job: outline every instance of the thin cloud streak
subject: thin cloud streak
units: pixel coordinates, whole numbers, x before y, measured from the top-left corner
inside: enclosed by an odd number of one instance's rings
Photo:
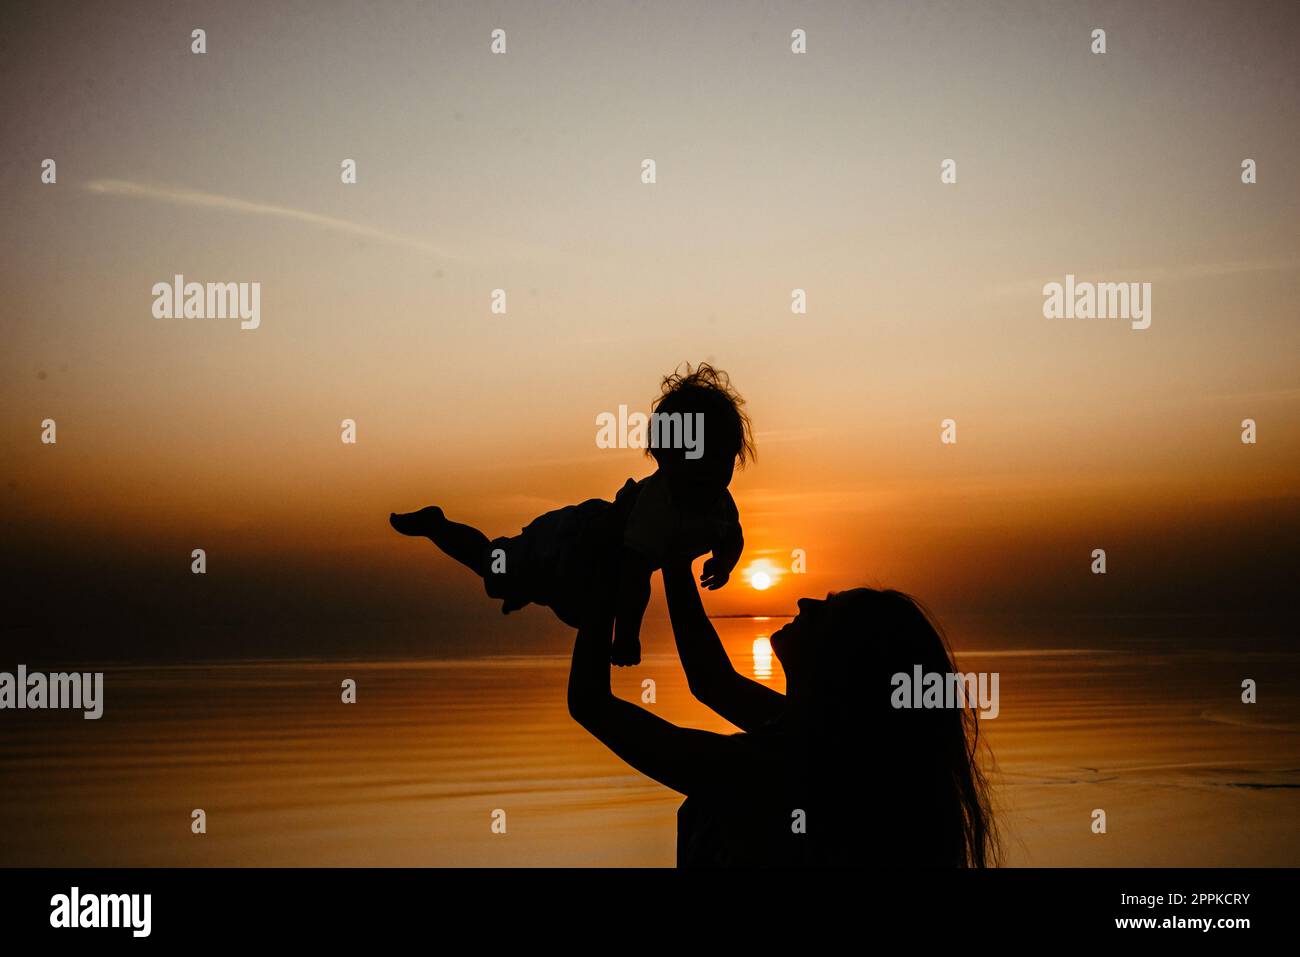
[[[158,201],[175,205],[221,210],[252,215],[286,219],[367,239],[402,246],[422,253],[463,262],[463,258],[444,249],[421,240],[388,232],[361,224],[306,211],[181,188],[159,187],[112,179],[100,179],[84,184],[85,190],[96,194]]]

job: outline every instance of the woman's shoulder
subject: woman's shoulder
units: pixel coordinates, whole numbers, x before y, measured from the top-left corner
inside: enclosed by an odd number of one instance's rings
[[[744,791],[761,784],[768,790],[788,776],[798,765],[798,745],[780,726],[772,726],[751,732],[738,732],[725,736],[723,747],[707,786],[703,790],[713,794],[740,790]]]

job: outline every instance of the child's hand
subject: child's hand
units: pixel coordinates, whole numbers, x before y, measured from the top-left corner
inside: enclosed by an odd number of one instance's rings
[[[734,563],[730,564],[721,559],[717,555],[713,555],[703,563],[701,578],[701,585],[710,590],[718,590],[728,582]]]

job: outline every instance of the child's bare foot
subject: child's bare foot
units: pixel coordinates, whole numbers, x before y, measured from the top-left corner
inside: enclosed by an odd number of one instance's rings
[[[611,645],[611,654],[610,659],[611,663],[617,666],[631,666],[641,664],[641,646],[637,637],[627,638],[620,638],[616,636]]]
[[[400,513],[390,513],[390,523],[394,529],[402,534],[410,536],[430,536],[437,527],[446,521],[442,509],[436,506],[430,506],[415,512],[399,514]]]

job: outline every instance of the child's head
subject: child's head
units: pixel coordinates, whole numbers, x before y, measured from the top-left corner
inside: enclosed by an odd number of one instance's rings
[[[652,405],[652,413],[662,421],[652,420],[652,442],[647,454],[651,455],[672,483],[674,493],[688,503],[709,504],[728,486],[737,463],[742,467],[756,456],[749,419],[743,409],[744,399],[733,389],[727,374],[704,362],[694,368],[687,362],[684,372],[675,372],[662,379],[661,394]],[[669,436],[674,441],[662,441]]]

